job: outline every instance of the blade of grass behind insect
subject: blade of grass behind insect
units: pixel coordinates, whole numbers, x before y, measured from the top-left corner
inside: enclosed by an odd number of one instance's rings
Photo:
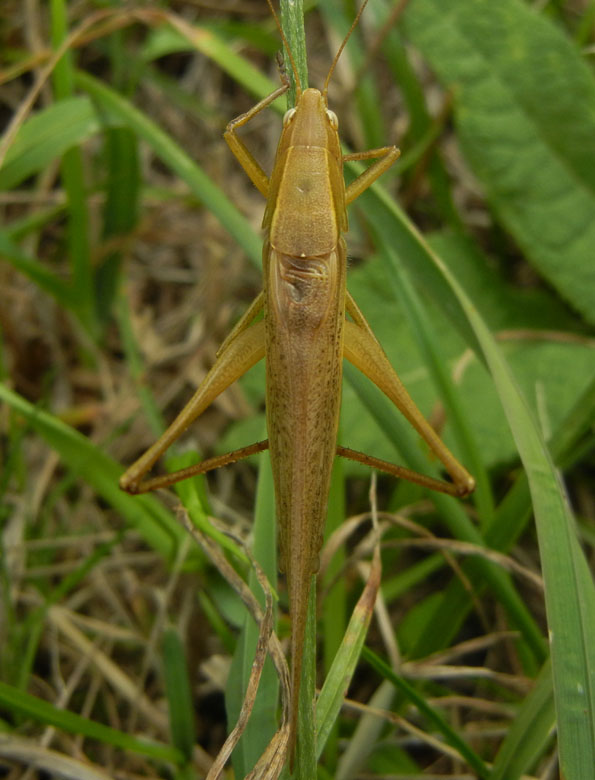
[[[559,737],[561,768],[567,780],[578,780],[589,775],[595,765],[595,591],[593,580],[576,535],[576,530],[563,487],[529,409],[521,395],[497,346],[469,300],[465,300],[463,290],[456,290],[467,309],[469,319],[479,337],[528,477],[534,509],[544,582],[550,640]],[[454,290],[458,287],[456,280],[450,279]]]
[[[293,776],[296,780],[309,780],[316,776],[317,753],[316,746],[316,735],[314,707],[316,684],[316,577],[312,576],[310,584],[310,590],[302,659],[302,670],[299,695],[298,736],[296,754],[296,764]]]
[[[87,92],[103,107],[111,113],[116,115],[149,144],[159,159],[185,182],[198,200],[208,208],[244,250],[252,262],[259,268],[261,264],[261,241],[248,222],[238,211],[228,198],[192,160],[176,142],[126,99],[88,74],[77,71],[76,82],[79,87]]]
[[[551,641],[554,684],[559,725],[562,762],[567,778],[581,778],[590,772],[595,760],[595,593],[592,578],[579,545],[565,494],[539,431],[502,355],[479,314],[455,278],[397,208],[393,208],[393,228],[386,236],[387,245],[395,247],[400,259],[416,279],[430,279],[429,288],[433,298],[442,286],[446,297],[436,299],[460,328],[463,315],[467,324],[461,331],[468,336],[471,328],[474,337],[468,340],[489,368],[528,477],[535,515],[546,593],[546,604]],[[378,208],[366,212],[369,219],[382,221],[387,214],[382,212],[389,202],[377,193],[370,193]],[[411,255],[407,256],[401,251],[413,243],[421,268],[411,267]],[[441,276],[446,287],[436,284],[436,273]],[[434,266],[435,273],[426,274],[426,267]],[[578,726],[576,720],[578,711],[584,713]]]
[[[183,642],[177,630],[173,627],[169,627],[164,631],[162,652],[166,693],[168,701],[170,727],[172,742],[182,754],[189,765],[192,760],[192,755],[195,739],[195,731],[194,714],[190,682],[188,674],[187,660]]]
[[[279,686],[278,679],[271,661],[268,657],[265,663],[251,716],[239,742],[232,755],[232,763],[237,777],[245,777],[254,766],[278,727],[276,717]],[[269,454],[265,452],[259,456],[259,471],[253,530],[253,555],[260,564],[270,583],[275,584],[277,568],[276,558],[275,505],[273,481]],[[226,687],[225,698],[229,731],[234,726],[238,718],[252,667],[258,636],[258,628],[251,616],[247,615],[236,648]],[[249,586],[260,604],[264,604],[263,593],[252,571],[249,577]]]
[[[302,0],[281,0],[280,4],[281,18],[281,25],[291,51],[298,74],[302,89],[305,90],[308,86],[308,78],[307,57],[305,37],[303,4]],[[287,102],[288,108],[294,107],[296,102],[296,93],[297,87],[289,56],[285,51],[285,65],[290,83],[290,89]]]
[[[0,383],[0,399],[25,418],[32,429],[36,431],[59,455],[68,468],[81,477],[137,531],[167,562],[173,560],[178,545],[185,536],[185,532],[158,500],[149,495],[131,496],[118,489],[118,480],[122,472],[121,466],[102,452],[88,439],[56,417],[32,405],[22,397]],[[189,557],[195,566],[199,559],[195,554]]]
[[[119,128],[107,127],[104,131],[104,145],[105,167],[107,171],[106,198],[103,214],[103,241],[114,243],[131,235],[138,221],[138,203],[140,192],[140,183],[137,136],[128,128]],[[116,249],[103,257],[95,275],[95,296],[98,318],[104,325],[111,316],[120,281],[120,274],[122,259],[122,250]]]
[[[532,770],[538,760],[543,754],[552,738],[556,720],[551,678],[552,672],[550,658],[544,665],[530,693],[526,696],[499,749],[492,766],[491,780],[516,780]]]
[[[72,268],[72,283],[78,316],[91,335],[97,338],[99,334],[99,329],[94,298],[94,285],[89,238],[89,218],[84,177],[82,154],[79,147],[73,146],[63,153],[61,165],[61,176],[67,202],[68,224],[67,232],[68,252]],[[52,74],[52,80],[56,99],[59,101],[73,97],[74,83],[71,51],[67,51],[56,65]],[[66,3],[62,0],[51,0],[51,36],[53,49],[58,49],[68,35]]]

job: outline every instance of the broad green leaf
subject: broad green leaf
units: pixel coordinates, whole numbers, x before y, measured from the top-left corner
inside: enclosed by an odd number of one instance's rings
[[[455,116],[460,145],[494,209],[534,265],[586,319],[595,323],[595,265],[592,260],[595,243],[595,79],[578,51],[554,24],[519,0],[453,0],[445,4],[442,0],[411,0],[404,17],[406,36],[418,47],[447,87],[453,91]]]
[[[115,123],[114,118],[106,113],[100,120],[95,107],[89,97],[81,96],[64,99],[35,114],[23,124],[7,153],[4,163],[0,169],[0,190],[7,190],[18,185],[29,176],[44,169],[68,149],[83,142],[97,133],[106,122]]]

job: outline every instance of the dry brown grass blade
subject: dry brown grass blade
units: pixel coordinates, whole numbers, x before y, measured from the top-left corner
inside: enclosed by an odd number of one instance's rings
[[[252,771],[246,776],[245,780],[276,780],[280,775],[285,765],[288,751],[289,735],[289,729],[288,714],[284,718],[281,726],[277,731]]]
[[[440,551],[463,556],[475,556],[482,557],[521,577],[539,591],[543,592],[543,580],[540,575],[514,560],[512,557],[480,546],[469,542],[461,542],[456,540],[433,537],[426,539],[412,539],[394,540],[390,542],[391,546],[407,547],[435,551]]]
[[[69,757],[57,751],[41,746],[32,740],[22,738],[13,734],[1,734],[0,739],[0,756],[11,762],[17,762],[38,772],[45,772],[49,775],[67,780],[109,780],[111,775],[84,761]]]
[[[216,780],[221,777],[225,764],[244,731],[253,707],[266,657],[270,655],[278,675],[281,687],[282,717],[281,725],[252,771],[247,777],[253,780],[276,780],[282,771],[288,753],[290,685],[289,669],[280,643],[273,629],[273,594],[267,578],[260,566],[243,543],[221,526],[217,529],[231,537],[249,558],[265,597],[265,611],[260,605],[247,585],[229,563],[215,542],[200,532],[193,524],[185,511],[181,510],[183,524],[221,574],[240,597],[251,615],[259,626],[259,634],[256,651],[248,686],[238,721],[217,756],[207,776],[207,780]]]
[[[168,735],[169,725],[166,713],[156,707],[139,688],[137,684],[126,675],[119,666],[81,632],[74,624],[72,613],[67,609],[58,605],[52,605],[48,611],[48,621],[76,648],[78,653],[89,658],[93,665],[118,693],[125,699],[150,723],[164,735]]]

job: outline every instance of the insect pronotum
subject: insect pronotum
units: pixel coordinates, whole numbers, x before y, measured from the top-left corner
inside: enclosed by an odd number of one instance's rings
[[[315,572],[323,536],[333,459],[338,454],[446,494],[464,497],[474,489],[474,479],[450,452],[413,402],[346,287],[346,247],[342,234],[348,230],[346,208],[398,159],[399,151],[394,145],[347,155],[341,153],[337,117],[328,107],[327,90],[337,61],[368,0],[363,3],[330,68],[322,89],[302,89],[290,50],[271,3],[267,0],[287,49],[297,88],[295,106],[286,112],[272,172],[269,178],[236,133],[289,88],[283,73],[281,86],[227,126],[224,138],[243,169],[267,201],[263,221],[263,289],[223,343],[215,363],[193,397],[163,435],[121,476],[120,487],[133,494],[168,486],[187,477],[206,472],[269,448],[273,472],[282,566],[287,575],[291,621],[292,695],[289,744],[292,756],[295,745],[303,645],[311,577]],[[343,362],[344,357],[370,378],[393,402],[439,458],[453,482],[445,482],[337,445]],[[266,361],[266,411],[268,439],[173,473],[144,479],[156,461],[220,393],[263,357]],[[370,167],[346,187],[342,167],[346,160],[374,160]]]

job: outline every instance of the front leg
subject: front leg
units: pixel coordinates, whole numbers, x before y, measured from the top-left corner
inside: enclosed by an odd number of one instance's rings
[[[265,198],[268,198],[269,179],[265,172],[237,134],[237,129],[245,125],[255,116],[285,93],[289,87],[288,81],[284,78],[282,86],[260,101],[247,112],[230,121],[224,133],[224,138],[232,152],[255,186]]]

